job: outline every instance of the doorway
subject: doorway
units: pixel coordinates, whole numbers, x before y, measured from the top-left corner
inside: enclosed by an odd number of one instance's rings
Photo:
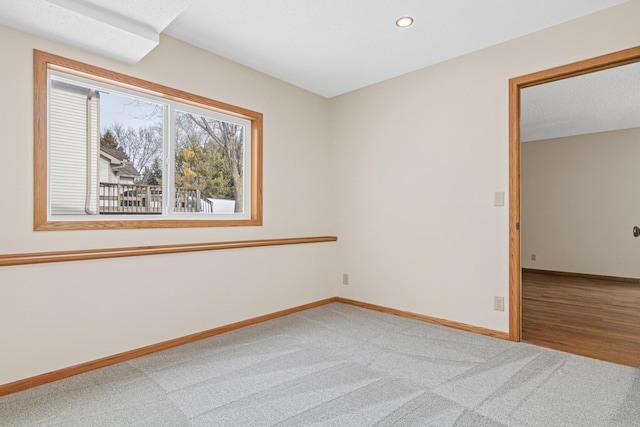
[[[597,72],[624,65],[640,62],[640,46],[607,55],[515,78],[510,80],[510,143],[509,147],[510,169],[510,262],[509,266],[510,274],[509,306],[510,338],[515,341],[522,341],[522,296],[522,273],[523,261],[522,257],[521,202],[522,158],[521,97],[523,89]]]

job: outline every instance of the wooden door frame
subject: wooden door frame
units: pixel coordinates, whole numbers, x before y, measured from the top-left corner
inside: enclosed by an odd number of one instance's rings
[[[640,46],[581,61],[509,79],[509,336],[511,341],[520,341],[522,329],[522,313],[521,270],[522,266],[521,251],[521,182],[520,93],[521,89],[576,76],[607,69],[640,61]]]

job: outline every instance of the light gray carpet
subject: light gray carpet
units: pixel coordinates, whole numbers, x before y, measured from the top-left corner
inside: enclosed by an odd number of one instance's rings
[[[312,425],[345,426],[395,425],[446,426],[640,426],[640,370],[572,355],[521,343],[513,343],[336,303],[309,310],[11,395],[0,398],[0,426],[291,426]]]

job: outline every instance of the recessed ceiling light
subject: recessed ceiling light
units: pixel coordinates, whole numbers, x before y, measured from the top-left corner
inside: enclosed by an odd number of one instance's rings
[[[401,27],[399,28],[404,28],[408,27],[412,25],[414,21],[412,17],[406,16],[402,17],[401,17],[396,20],[396,26]]]

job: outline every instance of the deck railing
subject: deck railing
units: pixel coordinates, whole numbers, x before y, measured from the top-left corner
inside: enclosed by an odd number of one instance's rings
[[[162,214],[162,187],[155,185],[108,183],[101,182],[99,197],[100,214]],[[201,190],[195,189],[177,188],[175,195],[175,212],[211,212],[213,205],[211,201],[202,197]]]

